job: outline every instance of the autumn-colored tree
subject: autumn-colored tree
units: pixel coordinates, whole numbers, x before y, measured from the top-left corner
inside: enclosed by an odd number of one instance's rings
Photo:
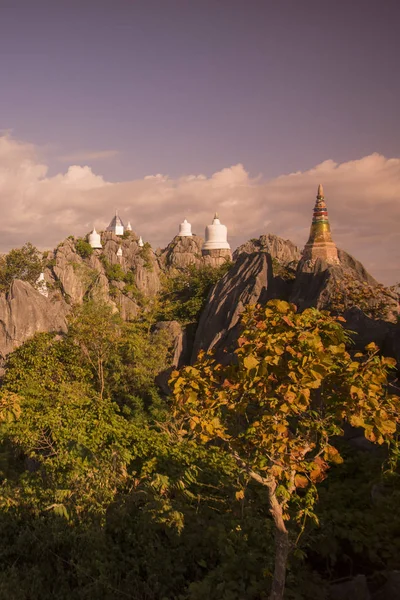
[[[174,413],[184,435],[194,437],[205,443],[214,442],[224,446],[241,468],[244,475],[265,487],[268,491],[269,507],[275,526],[275,564],[269,600],[282,600],[284,592],[287,561],[291,545],[290,531],[294,532],[296,521],[302,528],[307,517],[316,518],[314,507],[317,497],[317,484],[325,478],[330,464],[340,464],[343,459],[335,444],[345,422],[364,429],[365,435],[370,441],[396,448],[396,428],[400,418],[400,399],[388,393],[386,372],[395,363],[392,359],[380,357],[374,344],[368,345],[365,354],[357,353],[353,358],[346,348],[347,335],[338,318],[312,308],[298,314],[294,306],[279,300],[272,300],[264,307],[248,307],[242,318],[242,332],[236,352],[236,360],[228,366],[218,365],[210,355],[201,354],[197,364],[173,373],[171,382],[174,398]]]

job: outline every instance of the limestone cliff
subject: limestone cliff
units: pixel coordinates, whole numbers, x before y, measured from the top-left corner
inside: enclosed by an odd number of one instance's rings
[[[69,308],[60,295],[51,294],[48,299],[42,295],[28,283],[20,280],[14,280],[7,292],[0,295],[0,355],[2,359],[17,347],[38,332],[47,332],[51,331],[60,332],[66,331],[66,316]]]
[[[238,320],[246,304],[258,302],[264,303],[272,298],[280,298],[293,302],[301,310],[310,307],[332,310],[345,316],[347,329],[355,332],[354,338],[360,348],[372,341],[375,341],[390,354],[398,354],[397,331],[398,304],[396,295],[376,282],[367,272],[361,263],[343,251],[339,251],[340,264],[330,264],[318,258],[313,265],[305,261],[300,261],[293,279],[285,280],[282,275],[274,273],[272,256],[264,248],[270,248],[281,265],[285,263],[289,265],[299,258],[299,252],[294,245],[274,236],[263,236],[258,240],[253,240],[244,245],[235,253],[236,262],[230,271],[211,290],[206,306],[202,314],[196,334],[192,359],[194,361],[200,349],[206,350],[215,349],[220,361],[224,351],[231,352],[234,347],[238,333]],[[248,254],[255,247],[257,252]]]
[[[192,361],[196,358],[200,350],[219,349],[229,349],[237,337],[237,327],[240,315],[246,305],[258,303],[264,296],[269,285],[273,278],[271,256],[265,253],[255,253],[251,254],[243,253],[238,258],[236,262],[220,281],[216,283],[211,291],[205,308],[201,316],[196,333],[193,350]]]

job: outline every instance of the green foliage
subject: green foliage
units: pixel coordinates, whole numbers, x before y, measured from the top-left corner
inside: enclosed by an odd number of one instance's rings
[[[167,367],[171,341],[163,331],[153,332],[151,311],[131,323],[124,323],[107,304],[88,302],[71,310],[68,335],[37,334],[8,357],[0,394],[0,598],[53,600],[134,598],[138,600],[259,600],[267,597],[274,565],[274,522],[270,517],[271,491],[255,475],[270,483],[273,476],[276,481],[275,495],[293,537],[303,530],[290,562],[286,594],[287,600],[326,600],[328,580],[359,572],[383,582],[386,568],[399,569],[398,530],[399,477],[381,473],[384,443],[371,456],[352,455],[335,434],[346,420],[362,427],[370,439],[395,445],[392,423],[398,419],[398,400],[387,393],[387,370],[391,361],[379,357],[371,345],[365,355],[349,356],[344,345],[346,337],[338,320],[313,310],[298,315],[290,305],[276,301],[263,308],[249,309],[244,318],[236,364],[221,367],[204,355],[198,364],[174,374],[174,399],[162,399],[154,379]],[[317,485],[321,502],[316,503]]]
[[[151,245],[147,242],[145,242],[143,246],[140,250],[140,255],[144,261],[144,268],[148,270],[149,271],[153,271],[153,264],[151,259],[152,255],[152,250]]]
[[[21,248],[17,249],[13,249],[7,254],[1,257],[0,262],[0,289],[4,290],[8,288],[14,279],[20,279],[28,282],[33,285],[39,277],[43,267],[43,262],[39,251],[32,244],[28,242]]]
[[[75,243],[75,247],[76,251],[82,258],[86,258],[90,257],[93,253],[93,249],[89,243],[85,240],[79,237]]]
[[[164,278],[163,287],[159,296],[160,311],[158,315],[158,320],[176,320],[184,324],[197,321],[204,306],[208,295],[213,285],[226,274],[232,264],[228,260],[225,264],[217,268],[209,266],[198,267],[191,265],[183,270],[177,275]]]

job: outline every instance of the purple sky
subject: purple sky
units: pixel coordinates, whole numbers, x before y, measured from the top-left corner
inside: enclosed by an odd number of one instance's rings
[[[209,174],[240,161],[253,176],[261,172],[265,178],[309,168],[327,159],[343,162],[377,152],[390,157],[400,156],[400,1],[394,0],[159,0],[0,0],[0,128],[12,131],[12,135],[42,147],[42,154],[53,175],[72,163],[85,164],[89,161],[78,159],[81,154],[111,151],[98,168],[107,181],[131,180],[153,173],[166,173],[173,177],[191,173]],[[96,158],[89,163],[97,169]]]

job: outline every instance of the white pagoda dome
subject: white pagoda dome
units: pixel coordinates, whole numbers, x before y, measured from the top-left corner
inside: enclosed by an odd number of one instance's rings
[[[128,221],[128,223],[126,227],[126,231],[132,231],[132,227],[130,221]]]
[[[116,210],[115,216],[113,218],[106,230],[112,232],[116,235],[121,236],[124,234],[124,225]]]
[[[185,219],[179,226],[179,231],[178,236],[183,237],[192,237],[191,224]]]
[[[119,247],[116,254],[118,257],[122,257],[122,249],[120,245]]]
[[[88,241],[92,248],[97,249],[102,248],[101,239],[100,235],[93,227],[93,231],[89,234]]]
[[[141,235],[138,242],[139,247],[143,247],[144,245]]]
[[[216,212],[213,221],[211,225],[206,226],[205,231],[205,242],[203,245],[202,250],[230,249],[230,246],[227,240],[227,227],[221,223]]]

